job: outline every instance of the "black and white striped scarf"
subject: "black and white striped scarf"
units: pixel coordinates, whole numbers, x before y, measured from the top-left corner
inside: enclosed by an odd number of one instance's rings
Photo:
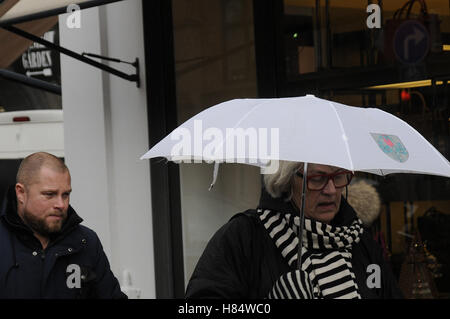
[[[359,242],[363,229],[361,220],[356,219],[348,226],[338,227],[316,221],[305,217],[303,236],[302,259],[301,272],[297,267],[298,249],[298,242],[297,233],[299,226],[299,217],[291,214],[285,214],[269,210],[258,209],[257,211],[260,219],[277,247],[292,269],[296,269],[284,274],[277,280],[269,294],[268,298],[283,299],[361,299],[352,268],[352,244]]]

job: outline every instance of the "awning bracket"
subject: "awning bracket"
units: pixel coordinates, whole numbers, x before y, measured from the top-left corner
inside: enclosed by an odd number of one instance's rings
[[[118,59],[109,58],[87,53],[79,54],[75,52],[65,48],[57,45],[51,42],[29,33],[21,29],[17,28],[13,26],[2,26],[2,28],[8,31],[16,34],[25,38],[43,45],[50,49],[52,49],[95,67],[129,81],[136,82],[136,86],[139,88],[140,87],[139,66],[139,61],[137,57],[134,62],[125,62]],[[127,63],[132,65],[136,70],[134,74],[128,74],[96,61],[86,56],[91,56],[117,62]]]

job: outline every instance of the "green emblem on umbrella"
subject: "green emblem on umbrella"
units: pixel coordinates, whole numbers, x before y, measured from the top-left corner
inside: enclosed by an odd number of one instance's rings
[[[397,161],[402,163],[407,161],[409,157],[409,154],[405,146],[397,136],[393,135],[370,133],[373,138],[381,150],[387,155],[391,158]]]

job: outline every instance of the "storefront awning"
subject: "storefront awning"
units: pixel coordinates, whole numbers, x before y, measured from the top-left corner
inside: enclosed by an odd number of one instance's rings
[[[28,47],[32,44],[32,41],[18,36],[1,28],[0,29],[0,69],[4,69],[9,67],[22,53],[26,51]],[[18,25],[21,29],[38,36],[42,36],[46,32],[55,26],[58,21],[58,17],[48,17],[48,18],[22,23]]]
[[[40,36],[54,26],[58,20],[57,15],[72,12],[73,9],[80,10],[120,1],[123,0],[15,0],[0,0],[0,70],[8,67],[33,41],[64,54],[120,77],[129,81],[136,82],[137,87],[139,87],[139,62],[137,57],[132,63],[93,54],[80,54],[59,46],[40,38]],[[104,64],[98,62],[88,57],[89,56],[110,60],[114,62],[127,63],[133,66],[136,71],[134,74],[127,74]],[[21,76],[14,76],[12,79],[10,73],[3,70],[0,76],[6,77],[12,80],[21,81],[26,85],[30,85],[29,81],[22,80]],[[39,86],[41,83],[31,83],[35,86]],[[48,90],[45,85],[41,87]]]
[[[68,12],[68,7],[75,4],[81,9],[93,7],[114,2],[120,1],[122,0],[4,0],[0,2],[0,27],[16,24],[62,14]]]

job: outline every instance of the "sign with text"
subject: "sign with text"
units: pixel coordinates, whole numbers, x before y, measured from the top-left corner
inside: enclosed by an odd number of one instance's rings
[[[41,44],[34,42],[12,65],[11,67],[13,71],[30,77],[34,77],[49,82],[60,84],[60,59],[59,52],[50,49]],[[45,40],[58,45],[59,43],[59,35],[58,26],[56,26],[45,33],[42,37]]]

